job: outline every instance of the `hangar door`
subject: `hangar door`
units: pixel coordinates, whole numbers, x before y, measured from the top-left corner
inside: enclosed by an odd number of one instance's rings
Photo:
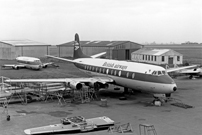
[[[120,60],[125,60],[125,50],[123,49],[119,50],[114,50],[112,51],[113,55],[112,54],[113,59]]]
[[[125,60],[130,60],[130,54],[129,49],[126,49],[125,52]]]

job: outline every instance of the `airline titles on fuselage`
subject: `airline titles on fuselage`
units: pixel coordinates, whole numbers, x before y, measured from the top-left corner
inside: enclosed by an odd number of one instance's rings
[[[127,69],[128,66],[118,64],[105,62],[104,63],[102,66],[107,67],[118,69],[124,70]]]

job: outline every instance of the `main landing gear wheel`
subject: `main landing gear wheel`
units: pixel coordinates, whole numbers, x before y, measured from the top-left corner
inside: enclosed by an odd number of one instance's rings
[[[123,93],[124,95],[129,93],[129,92],[128,88],[124,87],[124,92]]]
[[[193,79],[193,75],[191,75],[190,74],[189,79]]]

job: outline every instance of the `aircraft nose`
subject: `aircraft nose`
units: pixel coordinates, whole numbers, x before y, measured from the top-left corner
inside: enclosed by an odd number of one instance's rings
[[[173,91],[176,91],[177,89],[176,85],[174,88],[173,86]]]

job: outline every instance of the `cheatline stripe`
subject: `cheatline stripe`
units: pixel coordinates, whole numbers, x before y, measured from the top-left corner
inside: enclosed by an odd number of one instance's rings
[[[153,75],[134,72],[129,71],[119,70],[107,68],[95,66],[83,64],[75,63],[75,66],[79,68],[80,69],[92,72],[98,73],[100,74],[104,74],[108,75],[113,76],[124,78],[134,80],[148,82],[157,83],[172,84],[173,81],[172,80],[168,75],[155,76]],[[108,74],[107,74],[107,70],[108,70]]]

